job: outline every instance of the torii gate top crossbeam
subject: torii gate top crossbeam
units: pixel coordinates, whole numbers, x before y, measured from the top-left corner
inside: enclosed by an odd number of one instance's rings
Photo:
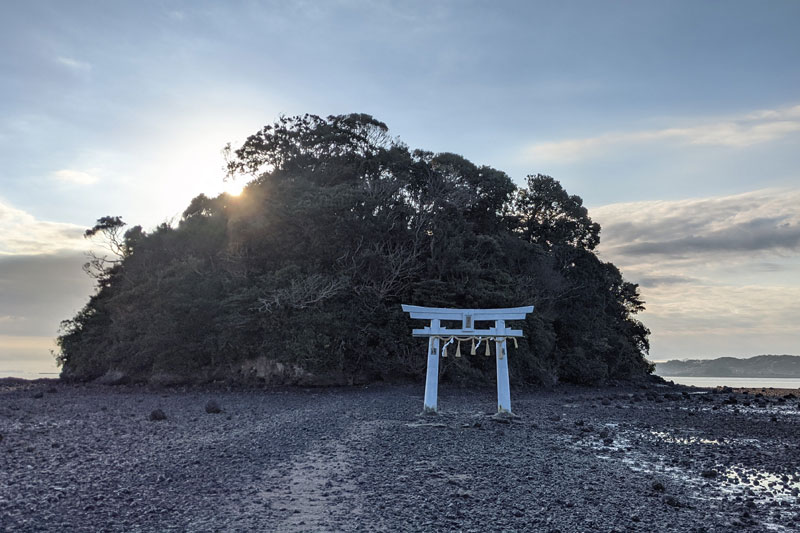
[[[472,316],[472,321],[492,321],[504,319],[505,320],[523,320],[525,316],[533,311],[533,306],[510,308],[486,309],[460,309],[427,307],[402,304],[403,311],[408,312],[412,319],[462,320],[466,316]]]
[[[415,337],[446,336],[461,336],[468,335],[482,337],[522,337],[522,331],[505,327],[504,320],[523,320],[528,313],[533,312],[533,306],[497,309],[463,309],[439,308],[416,306],[403,304],[402,307],[404,311],[409,313],[412,319],[424,319],[431,320],[431,325],[423,328],[415,329],[411,332]],[[444,320],[455,321],[461,321],[461,328],[453,329],[442,327],[439,323]],[[490,321],[495,322],[495,327],[484,329],[476,329],[475,322]]]

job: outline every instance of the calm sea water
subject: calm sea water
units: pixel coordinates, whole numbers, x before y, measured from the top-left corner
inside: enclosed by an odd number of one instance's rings
[[[31,379],[58,378],[59,376],[59,372],[33,372],[18,370],[12,370],[6,371],[0,370],[0,378],[12,377],[33,380]]]
[[[660,376],[669,381],[672,381],[678,384],[702,387],[707,387],[728,386],[734,388],[770,388],[800,389],[800,378],[742,378],[720,377],[698,377]],[[0,370],[0,378],[9,377],[14,377],[26,379],[57,378],[60,374],[57,372],[29,372],[16,370],[6,371]]]
[[[726,386],[734,388],[738,387],[749,388],[777,388],[796,389],[800,388],[800,378],[748,378],[726,377],[692,377],[660,376],[666,380],[679,384],[703,387],[709,387]]]

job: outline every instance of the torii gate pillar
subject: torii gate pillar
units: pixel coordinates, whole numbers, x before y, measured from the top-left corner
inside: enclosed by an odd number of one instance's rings
[[[412,331],[414,337],[428,337],[427,367],[424,406],[425,412],[438,412],[438,387],[439,359],[444,348],[441,344],[442,340],[446,341],[445,346],[453,341],[478,339],[480,343],[494,340],[496,347],[497,390],[498,396],[497,404],[499,413],[511,413],[507,337],[517,338],[522,336],[522,330],[506,329],[505,320],[523,320],[528,313],[533,312],[533,306],[501,309],[457,309],[421,307],[403,304],[402,308],[414,319],[430,319],[430,326]],[[454,329],[441,327],[441,320],[460,321],[463,327]],[[475,322],[494,321],[494,328],[476,329]]]
[[[440,339],[434,337],[430,337],[429,342],[424,404],[424,411],[437,412],[439,360]],[[439,328],[441,322],[437,319],[431,320],[431,327]]]
[[[501,341],[496,341],[496,362],[498,409],[500,413],[504,412],[511,413],[510,386],[508,365],[507,342],[505,338]],[[505,320],[499,320],[496,322],[498,330],[505,330]]]

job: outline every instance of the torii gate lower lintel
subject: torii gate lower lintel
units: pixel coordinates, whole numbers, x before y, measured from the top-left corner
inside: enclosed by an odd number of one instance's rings
[[[533,311],[534,306],[498,309],[461,309],[424,307],[402,304],[403,310],[409,313],[411,318],[430,320],[429,326],[411,331],[414,337],[429,337],[424,407],[426,412],[438,412],[438,388],[439,356],[446,356],[440,349],[440,341],[450,337],[444,348],[455,339],[461,341],[465,337],[473,340],[473,354],[474,352],[474,338],[487,343],[487,356],[489,339],[494,339],[496,347],[497,385],[498,399],[498,413],[511,413],[511,409],[507,349],[507,338],[512,337],[516,345],[516,338],[523,336],[522,331],[506,328],[505,320],[520,320]],[[494,327],[486,329],[475,329],[475,322],[494,321]],[[443,320],[461,322],[461,328],[447,328],[440,326]]]

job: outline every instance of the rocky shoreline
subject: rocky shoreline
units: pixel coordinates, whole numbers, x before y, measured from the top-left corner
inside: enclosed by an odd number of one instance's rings
[[[70,385],[53,380],[0,380],[0,531],[396,531],[795,531],[800,529],[800,397],[799,391],[699,389],[655,384],[594,389],[561,387],[550,390],[512,389],[515,418],[492,417],[495,390],[440,387],[440,415],[421,415],[422,384],[321,389],[229,390],[209,388],[154,389],[132,386]]]

